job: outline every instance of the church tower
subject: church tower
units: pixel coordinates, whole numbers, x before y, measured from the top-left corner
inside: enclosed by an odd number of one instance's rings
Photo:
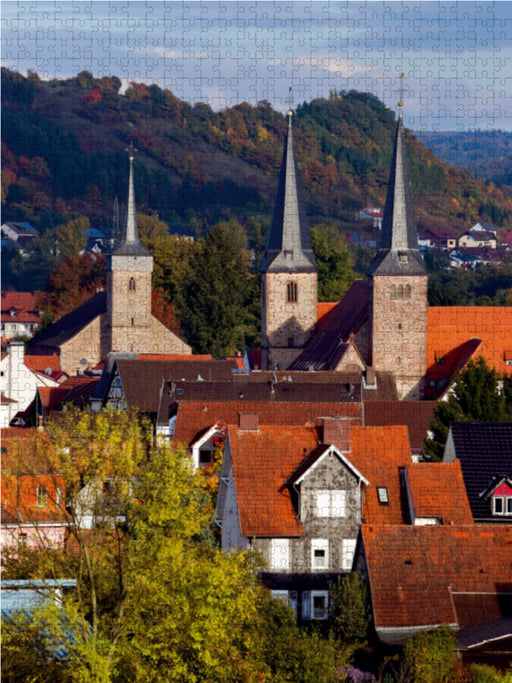
[[[392,164],[378,252],[370,269],[371,287],[370,314],[370,363],[376,370],[392,372],[395,377],[399,399],[421,399],[425,393],[427,322],[427,272],[419,250],[412,204],[412,195],[406,153],[402,115],[402,103],[400,103],[399,118],[397,125]]]
[[[132,143],[127,151],[129,155],[129,185],[126,223],[122,240],[108,259],[107,270],[107,307],[106,324],[103,335],[105,352],[116,351],[148,352],[152,350],[152,326],[151,303],[153,259],[152,254],[140,244],[136,219],[133,174],[133,162],[135,151]]]
[[[317,320],[317,269],[310,238],[294,149],[292,129],[292,111],[288,114],[289,122],[268,241],[262,271],[262,369],[286,369],[300,353],[314,333]]]

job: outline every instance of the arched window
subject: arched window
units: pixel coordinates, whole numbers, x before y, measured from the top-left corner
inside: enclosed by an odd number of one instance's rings
[[[296,303],[297,301],[298,296],[297,287],[297,283],[293,282],[289,282],[287,285],[287,301],[290,303]]]
[[[129,281],[129,290],[131,291],[135,291],[136,289],[136,283],[134,278],[132,276]]]

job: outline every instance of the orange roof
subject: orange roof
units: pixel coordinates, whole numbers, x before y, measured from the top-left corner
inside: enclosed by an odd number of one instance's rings
[[[1,292],[1,313],[2,321],[14,321],[18,320],[22,322],[38,322],[42,319],[36,305],[37,293],[31,292]],[[9,312],[12,309],[16,309],[17,313],[14,319]]]
[[[50,368],[52,372],[57,372],[61,370],[60,365],[60,358],[56,353],[51,355],[24,355],[24,363],[30,370],[39,371],[44,373],[47,368]]]
[[[412,500],[416,517],[432,517],[441,518],[445,524],[469,525],[474,523],[463,479],[459,459],[451,463],[415,463],[407,467],[407,472]]]
[[[228,439],[231,456],[242,534],[246,536],[299,536],[302,532],[302,526],[298,521],[288,488],[281,488],[291,474],[302,462],[306,453],[310,453],[318,444],[318,433],[315,428],[282,426],[260,426],[259,431],[243,431],[231,425],[228,430]]]
[[[258,414],[258,420],[260,425],[273,425],[278,424],[304,426],[311,424],[319,424],[320,417],[339,416],[353,417],[361,422],[361,403],[297,403],[262,401],[191,401],[179,403],[175,429],[173,439],[175,443],[183,443],[188,447],[205,431],[217,423],[226,424],[237,424],[239,413],[253,412]]]
[[[381,427],[352,427],[351,432],[351,449],[347,457],[357,469],[369,481],[370,485],[364,489],[363,518],[366,523],[381,524],[402,524],[405,519],[402,507],[402,497],[400,481],[400,468],[412,463],[407,426],[383,426]],[[388,496],[388,504],[379,503],[377,488],[386,487]]]
[[[317,331],[321,328],[326,321],[330,314],[334,309],[338,305],[339,301],[334,302],[317,302]]]
[[[427,374],[435,373],[437,368],[444,368],[437,363],[456,348],[465,344],[472,339],[479,339],[483,343],[474,351],[474,355],[482,355],[488,364],[500,373],[512,374],[512,366],[507,366],[505,362],[505,353],[512,351],[512,307],[472,306],[473,307],[429,307],[427,322]]]
[[[208,354],[199,355],[183,354],[150,354],[138,353],[137,357],[142,360],[173,361],[171,360],[180,361],[209,361],[213,360],[212,356]]]
[[[458,622],[451,594],[460,592],[495,593],[500,585],[502,592],[510,592],[512,588],[512,525],[424,526],[378,526],[362,525],[362,536],[369,577],[374,620],[377,629],[416,627]]]

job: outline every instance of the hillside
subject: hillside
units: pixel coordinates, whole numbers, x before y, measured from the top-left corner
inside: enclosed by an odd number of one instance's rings
[[[498,130],[494,131],[477,130],[458,132],[427,132],[417,133],[417,137],[439,158],[452,165],[466,169],[479,178],[487,182],[491,182],[499,186],[509,186],[506,191],[509,196],[512,189],[512,132]]]
[[[34,73],[27,78],[2,68],[2,186],[3,220],[24,220],[45,231],[78,216],[88,216],[93,226],[109,231],[112,227],[114,201],[125,202],[127,165],[124,150],[132,140],[139,151],[136,162],[136,193],[139,212],[156,214],[170,225],[179,225],[199,235],[219,220],[235,217],[245,225],[249,216],[269,218],[286,128],[286,118],[264,101],[253,107],[244,102],[217,113],[201,102],[192,107],[156,85],[132,84],[122,96],[119,92],[121,81],[117,77],[96,79],[86,71],[68,80],[41,81]],[[384,204],[394,131],[394,114],[372,95],[350,90],[297,106],[294,122],[296,146],[311,223],[333,223],[341,230],[353,230],[357,208]],[[512,200],[465,172],[437,159],[417,138],[408,133],[412,182],[416,198],[416,218],[419,227],[448,227],[458,234],[479,219],[491,220],[504,231],[512,228]]]

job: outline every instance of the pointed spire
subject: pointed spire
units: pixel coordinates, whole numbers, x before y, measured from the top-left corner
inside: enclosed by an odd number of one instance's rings
[[[136,208],[134,191],[133,168],[133,163],[134,157],[137,151],[132,142],[130,142],[130,146],[125,150],[128,154],[129,158],[129,179],[128,198],[126,223],[122,239],[113,253],[117,255],[136,255],[147,256],[152,254],[140,243],[137,223],[136,218]]]
[[[414,220],[412,196],[406,153],[402,112],[402,101],[400,101],[399,118],[397,124],[393,158],[389,180],[387,196],[379,242],[379,250],[368,274],[376,275],[426,275],[426,269],[421,255],[418,249],[417,233]]]
[[[306,216],[293,141],[292,122],[293,113],[290,109],[288,113],[288,129],[284,149],[267,248],[262,270],[268,272],[316,272],[317,268],[313,252]]]

